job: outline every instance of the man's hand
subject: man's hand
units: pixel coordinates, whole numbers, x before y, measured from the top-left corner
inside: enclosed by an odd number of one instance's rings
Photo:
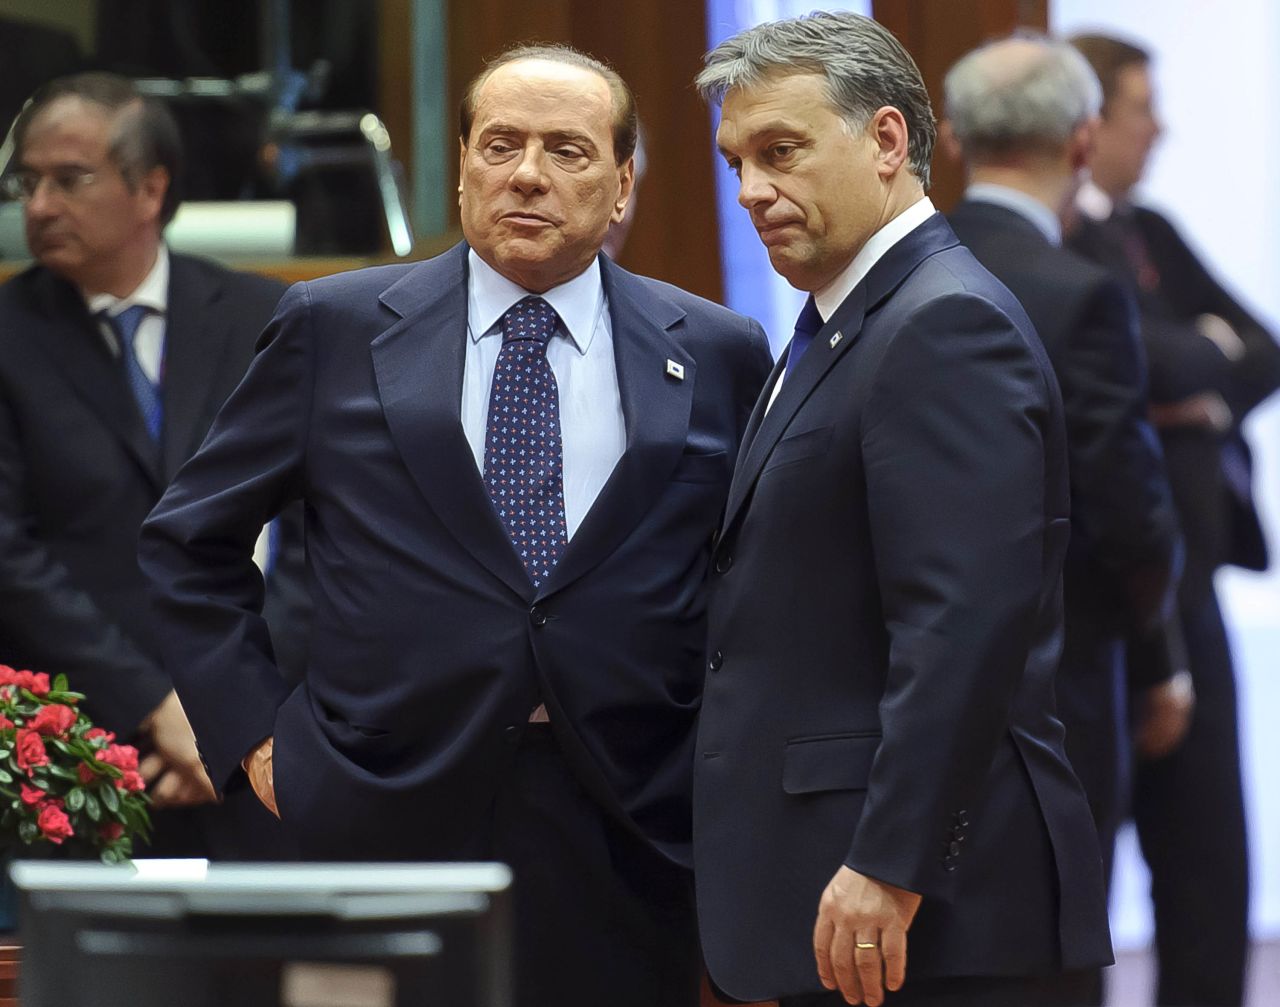
[[[1160,429],[1185,428],[1196,428],[1222,433],[1231,429],[1233,419],[1232,412],[1218,392],[1202,392],[1181,400],[1169,403],[1154,403],[1149,406],[1149,417],[1153,425]]]
[[[268,737],[250,752],[241,763],[247,775],[252,788],[260,801],[275,817],[280,818],[275,796],[273,776],[273,737]]]
[[[1137,753],[1145,759],[1157,759],[1170,754],[1182,741],[1190,725],[1195,705],[1195,694],[1190,672],[1182,669],[1165,681],[1150,687],[1141,693],[1134,740]]]
[[[907,934],[921,901],[921,896],[889,884],[878,881],[842,865],[821,896],[814,934],[814,948],[819,976],[826,989],[839,989],[849,1004],[865,1003],[870,1007],[876,1007],[884,1002],[884,990],[896,991],[902,986],[906,973]]]
[[[206,773],[197,749],[194,735],[176,693],[171,691],[139,726],[140,736],[149,753],[140,761],[139,770],[146,781],[153,804],[158,808],[195,805],[217,801],[217,795]]]

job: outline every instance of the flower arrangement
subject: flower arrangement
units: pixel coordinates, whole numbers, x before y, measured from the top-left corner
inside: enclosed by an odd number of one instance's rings
[[[120,863],[131,857],[133,836],[146,837],[150,831],[149,802],[138,766],[138,751],[131,746],[116,744],[115,735],[93,725],[77,705],[84,695],[70,691],[64,674],[51,681],[47,674],[16,670],[0,664],[0,849],[47,843],[83,854],[96,854],[104,863]]]

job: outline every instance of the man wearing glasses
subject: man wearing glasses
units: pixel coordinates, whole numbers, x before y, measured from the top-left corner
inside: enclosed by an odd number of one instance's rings
[[[164,107],[142,99],[129,81],[109,74],[84,74],[55,80],[40,90],[15,124],[15,161],[3,179],[5,195],[23,203],[27,241],[36,264],[0,287],[0,662],[69,676],[100,725],[141,742],[145,756],[141,767],[157,807],[201,805],[213,799],[186,717],[158,660],[152,621],[135,557],[137,530],[177,469],[198,448],[216,411],[246,369],[256,337],[282,292],[278,284],[167,251],[161,234],[180,202],[174,184],[182,155],[176,126]],[[274,822],[247,801],[158,816],[155,853],[272,856]],[[268,603],[284,611],[289,593],[288,561],[275,565]],[[279,644],[302,633],[296,615],[277,634]],[[251,825],[237,822],[241,812],[257,818]]]

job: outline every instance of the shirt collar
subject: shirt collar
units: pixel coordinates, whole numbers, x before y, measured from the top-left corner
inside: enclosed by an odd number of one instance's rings
[[[1107,193],[1091,180],[1087,180],[1080,188],[1076,197],[1076,206],[1084,216],[1096,221],[1106,221],[1118,210],[1123,209]]]
[[[581,353],[585,354],[590,346],[604,302],[604,292],[598,256],[584,271],[574,278],[539,295],[555,309],[570,340]],[[468,252],[469,273],[468,288],[468,328],[473,342],[499,332],[497,324],[505,312],[531,293],[495,271],[472,248]]]
[[[878,261],[890,248],[933,215],[936,209],[928,197],[923,197],[883,226],[871,236],[849,264],[832,282],[814,294],[816,305],[824,321],[829,320],[839,306]]]
[[[1061,222],[1050,207],[1028,194],[1008,186],[993,183],[979,182],[970,185],[964,193],[966,199],[1000,206],[1017,214],[1035,226],[1051,244],[1059,247],[1062,243],[1062,233]]]
[[[121,299],[105,292],[86,296],[86,302],[91,316],[106,313],[113,317],[132,306],[143,305],[162,317],[166,312],[170,269],[169,253],[165,244],[161,243],[158,248],[156,260],[148,274],[133,292]]]

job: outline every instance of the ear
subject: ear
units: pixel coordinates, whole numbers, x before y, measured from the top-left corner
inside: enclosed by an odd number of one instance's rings
[[[468,148],[465,139],[459,137],[459,146],[458,197],[459,207],[461,205],[464,187],[465,171],[465,165]]]
[[[634,191],[635,181],[635,160],[633,155],[618,169],[619,175],[620,189],[611,214],[611,222],[618,223],[623,219],[628,204]]]
[[[137,197],[141,202],[144,213],[150,219],[159,220],[164,202],[171,183],[170,175],[167,169],[161,166],[156,166],[140,177],[136,190]]]
[[[872,116],[868,126],[868,134],[877,146],[877,170],[882,179],[887,182],[892,181],[908,162],[908,130],[902,113],[893,106],[882,106]]]
[[[1069,139],[1066,151],[1071,172],[1076,173],[1088,167],[1093,151],[1100,120],[1096,117],[1092,117],[1076,127]]]

